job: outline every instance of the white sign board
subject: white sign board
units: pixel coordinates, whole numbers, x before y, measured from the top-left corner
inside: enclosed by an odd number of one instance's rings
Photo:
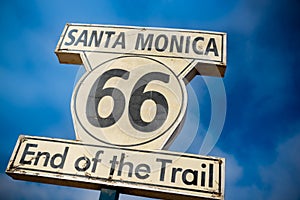
[[[138,150],[86,144],[76,141],[26,136],[20,136],[13,153],[7,168],[6,173],[16,179],[35,181],[54,184],[93,189],[98,190],[103,187],[116,189],[122,193],[158,198],[169,199],[178,199],[182,200],[187,199],[224,199],[224,172],[225,166],[224,159],[220,158],[164,151]]]
[[[94,52],[110,54],[117,54],[139,56],[146,56],[179,59],[186,59],[202,63],[214,64],[225,69],[226,65],[226,33],[195,30],[172,29],[160,28],[151,28],[122,26],[100,25],[88,24],[67,24],[62,34],[56,50],[60,62],[65,63],[82,64],[79,52]]]
[[[121,193],[174,200],[195,199],[206,200],[211,199],[224,200],[224,186],[225,160],[220,158],[164,151],[158,149],[167,149],[181,130],[185,120],[188,100],[186,85],[197,74],[209,76],[223,77],[226,69],[226,33],[190,30],[134,27],[84,24],[67,24],[61,36],[55,51],[60,62],[70,64],[83,64],[85,72],[77,83],[74,89],[71,102],[71,110],[76,137],[76,141],[25,136],[20,136],[6,171],[11,176],[16,179],[93,189],[114,189]]]
[[[72,116],[77,139],[90,144],[114,145],[120,147],[128,147],[138,149],[167,149],[180,131],[185,119],[187,107],[187,97],[186,84],[197,74],[224,77],[226,65],[226,33],[192,30],[149,28],[103,25],[83,24],[67,24],[62,34],[55,51],[61,63],[83,64],[86,71],[77,84],[73,93],[71,105]]]

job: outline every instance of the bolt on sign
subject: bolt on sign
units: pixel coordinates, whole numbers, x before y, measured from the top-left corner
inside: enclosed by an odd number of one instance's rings
[[[123,193],[151,197],[167,199],[224,199],[224,176],[225,160],[222,158],[170,152],[162,149],[167,149],[179,133],[184,122],[187,108],[187,94],[186,85],[197,74],[208,76],[223,77],[226,69],[226,33],[187,30],[98,25],[74,24],[66,24],[55,51],[60,63],[84,65],[85,73],[78,82],[73,92],[71,103],[71,111],[77,141],[24,136],[20,136],[6,171],[12,178],[92,189],[113,188]]]

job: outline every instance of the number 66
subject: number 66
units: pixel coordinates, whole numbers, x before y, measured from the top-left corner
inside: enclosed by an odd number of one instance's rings
[[[169,75],[161,72],[151,72],[144,75],[138,80],[134,86],[130,96],[129,103],[129,111],[128,115],[132,126],[136,129],[140,131],[146,132],[150,132],[155,130],[162,126],[166,119],[168,115],[169,108],[168,103],[164,95],[156,91],[145,91],[146,86],[152,81],[157,80],[165,83],[169,83]],[[130,72],[122,69],[112,69],[107,71],[97,78],[93,85],[87,100],[86,108],[87,112],[87,116],[89,123],[94,126],[103,128],[111,126],[115,124],[119,120],[123,113],[125,108],[125,96],[119,89],[110,87],[104,88],[105,85],[108,80],[114,77],[118,77],[122,79],[126,80],[130,77]],[[141,108],[143,104],[146,100],[151,100],[155,102],[156,106],[156,112],[155,116],[151,122],[147,122],[142,119],[141,112]],[[101,117],[98,113],[98,107],[101,100],[106,96],[111,96],[114,101],[114,105],[112,111],[110,115],[106,117]]]

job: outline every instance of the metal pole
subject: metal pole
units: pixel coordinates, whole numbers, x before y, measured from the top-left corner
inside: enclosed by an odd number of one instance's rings
[[[101,191],[100,195],[99,200],[118,200],[119,198],[119,192],[116,190],[102,188]]]

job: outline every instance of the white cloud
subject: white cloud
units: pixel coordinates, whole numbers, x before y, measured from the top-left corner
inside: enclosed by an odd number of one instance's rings
[[[226,180],[225,189],[227,185],[230,186],[236,184],[238,180],[242,177],[243,173],[243,169],[242,168],[238,163],[236,159],[235,159],[233,155],[226,153],[221,150],[217,148],[214,148],[210,155],[214,156],[221,157],[225,158],[225,166],[226,174],[225,172],[226,178]]]
[[[4,174],[0,174],[0,199],[11,200],[19,200],[17,199],[28,200],[36,199],[41,200],[53,200],[51,199],[60,200],[94,200],[99,199],[100,191],[94,190],[90,190],[67,187],[55,185],[44,184],[31,182],[20,181],[14,180]],[[121,200],[147,200],[151,198],[149,198],[134,196],[121,194],[119,198]]]
[[[210,155],[221,157],[225,158],[225,171],[226,169],[225,176],[225,199],[232,200],[264,200],[263,197],[263,193],[255,184],[249,185],[242,185],[238,182],[244,177],[249,175],[243,169],[243,168],[238,162],[234,156],[228,153],[226,153],[217,148],[214,148]]]
[[[0,199],[11,200],[16,200],[21,199],[23,200],[28,199],[51,200],[49,199],[63,200],[67,200],[98,199],[100,192],[96,191],[67,187],[52,185],[21,181],[13,180],[6,175],[1,173],[0,178],[0,195],[1,193]]]
[[[238,162],[234,157],[235,156],[223,152],[219,149],[215,148],[211,154],[226,158],[226,174],[225,195],[226,199],[233,200],[253,200],[251,199],[260,200],[283,200],[281,199],[295,200],[300,198],[300,193],[299,189],[300,181],[300,159],[299,155],[300,139],[300,133],[279,144],[276,150],[277,156],[273,162],[268,165],[257,167],[254,165],[253,171],[244,171],[243,167]],[[248,179],[254,171],[259,171],[260,175],[260,179],[252,183],[247,183],[243,184],[243,181]]]
[[[261,175],[264,182],[267,188],[269,188],[267,199],[273,200],[290,199],[288,200],[296,199],[300,199],[300,192],[299,188],[300,182],[300,159],[299,155],[300,141],[300,134],[298,134],[278,146],[277,151],[277,158],[273,163],[268,166],[261,168]]]

